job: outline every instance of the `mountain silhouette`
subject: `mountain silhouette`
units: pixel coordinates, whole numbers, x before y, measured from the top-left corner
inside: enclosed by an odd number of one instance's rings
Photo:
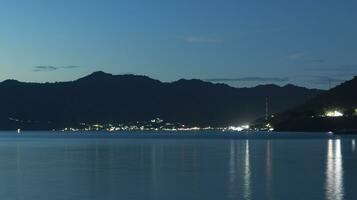
[[[346,131],[357,130],[357,91],[357,77],[355,77],[351,80],[343,83],[335,87],[328,91],[322,93],[302,104],[294,108],[280,114],[276,115],[275,119],[271,120],[277,130],[284,131]],[[343,113],[344,117],[324,117],[325,114],[330,111],[337,111]]]
[[[189,125],[210,126],[216,126],[237,125],[250,122],[257,118],[265,115],[265,99],[269,98],[269,111],[273,114],[293,107],[321,93],[323,91],[288,85],[282,87],[274,85],[262,85],[251,88],[236,88],[223,84],[216,84],[196,79],[189,80],[183,79],[168,83],[152,79],[146,76],[134,75],[114,75],[99,71],[74,81],[50,83],[27,83],[14,80],[7,80],[0,83],[0,129],[14,129],[18,128],[29,129],[56,129],[71,126],[75,126],[81,123],[126,123],[149,120],[158,117],[168,122],[176,122]]]

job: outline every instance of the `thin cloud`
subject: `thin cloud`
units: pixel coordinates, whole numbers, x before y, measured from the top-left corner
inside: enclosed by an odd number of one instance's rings
[[[289,78],[285,77],[280,78],[278,77],[243,77],[241,78],[219,78],[205,79],[206,81],[217,82],[285,82],[289,81]]]
[[[34,66],[33,69],[34,67],[33,71],[37,72],[48,71],[54,71],[58,69],[58,67],[50,66]]]
[[[188,36],[186,37],[182,37],[181,40],[185,41],[183,42],[192,43],[201,43],[206,44],[215,43],[219,43],[223,42],[222,40],[215,38],[208,37],[202,36]]]
[[[68,66],[34,66],[32,71],[37,72],[46,72],[53,71],[61,69],[76,69],[81,67],[79,66],[70,65]]]

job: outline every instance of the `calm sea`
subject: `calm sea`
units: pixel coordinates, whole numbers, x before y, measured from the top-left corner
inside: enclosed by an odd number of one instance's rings
[[[324,199],[330,200],[357,199],[357,136],[333,136],[322,133],[245,133],[199,132],[186,133],[174,132],[120,132],[112,134],[103,132],[89,133],[27,132],[20,134],[13,132],[0,132],[0,199],[9,200],[73,200],[152,200],[183,200],[200,199],[204,200],[249,199],[315,200]]]

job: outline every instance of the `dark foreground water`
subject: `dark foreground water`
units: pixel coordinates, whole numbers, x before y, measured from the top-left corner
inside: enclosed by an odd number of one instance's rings
[[[331,136],[326,134],[306,133],[297,134],[281,133],[244,133],[240,134],[224,133],[121,133],[111,134],[98,132],[89,134],[77,133],[29,132],[18,135],[14,132],[0,132],[0,199],[9,200],[54,200],[58,199],[69,200],[105,200],[109,199],[138,200],[150,199],[175,200],[189,200],[194,199],[213,200],[236,199],[285,199],[293,200],[298,199],[327,200],[357,199],[357,154],[356,150],[357,136]]]

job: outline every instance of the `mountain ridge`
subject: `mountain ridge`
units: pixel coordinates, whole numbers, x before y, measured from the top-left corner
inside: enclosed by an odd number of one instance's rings
[[[114,75],[99,71],[73,81],[49,83],[28,83],[16,81],[5,81],[0,83],[0,94],[4,94],[0,101],[0,129],[12,129],[19,127],[26,129],[51,129],[77,125],[82,122],[89,123],[125,123],[139,121],[146,121],[158,117],[170,122],[204,126],[224,126],[236,124],[247,123],[263,115],[265,111],[265,97],[271,99],[270,112],[277,112],[294,106],[322,92],[322,90],[308,89],[297,86],[289,89],[278,86],[261,86],[254,88],[237,88],[224,84],[208,82],[196,79],[182,79],[171,82],[164,82],[140,75]],[[9,118],[18,119],[24,123],[9,122]]]
[[[172,83],[183,82],[190,82],[188,81],[198,82],[209,83],[213,85],[222,85],[233,88],[238,89],[247,89],[265,87],[273,87],[280,88],[289,87],[300,88],[319,91],[323,91],[325,90],[314,88],[309,88],[292,84],[290,83],[281,86],[274,84],[259,84],[255,86],[249,87],[235,87],[228,84],[222,83],[216,83],[196,78],[188,79],[182,78],[174,81],[164,82],[150,77],[145,75],[131,74],[120,74],[116,75],[102,71],[96,71],[92,73],[83,77],[71,81],[67,81],[45,82],[30,82],[22,81],[14,79],[6,79],[0,82],[0,84],[7,83],[7,82],[14,83],[38,84],[48,84],[63,83],[67,83],[79,81],[89,79],[94,79],[98,80],[98,77],[108,77],[112,78],[123,77],[138,77],[150,79],[156,81],[163,83],[168,83],[168,84]]]

